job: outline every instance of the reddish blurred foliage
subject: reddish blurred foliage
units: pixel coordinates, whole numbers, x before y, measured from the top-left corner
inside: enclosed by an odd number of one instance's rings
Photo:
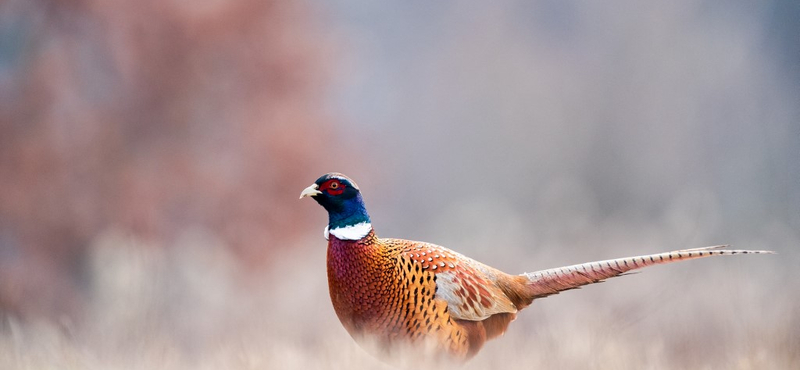
[[[271,253],[299,237],[302,215],[311,208],[296,206],[298,191],[325,169],[314,163],[314,149],[328,143],[332,129],[322,109],[325,81],[323,33],[314,26],[314,14],[301,2],[250,0],[235,1],[89,0],[75,1],[13,0],[0,7],[0,35],[5,40],[0,49],[0,310],[20,315],[75,314],[85,297],[85,263],[93,238],[105,230],[120,230],[155,246],[167,247],[184,230],[198,227],[216,235],[250,266],[268,265]]]

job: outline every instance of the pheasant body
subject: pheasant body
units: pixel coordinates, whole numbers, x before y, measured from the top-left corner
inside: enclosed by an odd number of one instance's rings
[[[503,333],[510,322],[515,318],[517,310],[529,304],[510,289],[523,289],[525,278],[513,277],[469,259],[447,249],[433,244],[396,239],[378,239],[371,230],[368,235],[357,241],[341,240],[335,237],[329,238],[328,257],[328,276],[331,299],[337,315],[345,328],[358,341],[377,340],[381,346],[388,349],[400,343],[433,342],[452,357],[467,358],[477,353],[485,341]],[[518,297],[514,304],[508,296]],[[458,301],[458,306],[449,304]]]
[[[516,275],[510,275],[438,245],[400,239],[384,239],[376,237],[357,184],[340,173],[330,173],[323,176],[301,193],[301,197],[311,196],[329,212],[329,223],[324,235],[328,238],[327,267],[330,297],[335,311],[343,326],[356,341],[368,348],[374,342],[383,353],[404,345],[433,350],[435,355],[442,354],[453,359],[467,359],[475,355],[486,341],[503,334],[518,312],[536,299],[603,280],[642,267],[716,255],[772,252],[725,250],[718,246],[594,262]]]
[[[408,341],[422,341],[430,339],[457,355],[465,355],[465,332],[454,325],[447,312],[447,303],[435,299],[436,283],[434,274],[426,272],[402,255],[405,248],[401,244],[378,240],[371,231],[364,239],[356,241],[344,241],[334,237],[329,240],[328,259],[328,274],[330,295],[336,313],[345,328],[357,341],[376,340],[380,346],[388,349]]]

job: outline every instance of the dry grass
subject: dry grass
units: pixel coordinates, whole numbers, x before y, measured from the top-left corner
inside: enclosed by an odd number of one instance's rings
[[[94,247],[91,270],[92,298],[81,323],[25,321],[5,316],[0,334],[0,369],[385,369],[392,368],[370,356],[350,339],[332,312],[326,291],[322,242],[313,238],[287,254],[280,265],[255,277],[242,275],[224,249],[199,233],[187,235],[182,243],[164,251],[148,248],[120,234],[110,233],[99,237]],[[459,368],[473,369],[588,368],[606,369],[689,368],[759,369],[770,368],[798,368],[800,339],[797,290],[785,289],[797,283],[783,280],[795,273],[785,261],[794,258],[789,255],[721,258],[651,269],[643,273],[545,299],[524,310],[505,336],[489,343],[476,358]],[[544,253],[527,255],[525,259],[548,259]],[[422,369],[412,356],[406,359]]]

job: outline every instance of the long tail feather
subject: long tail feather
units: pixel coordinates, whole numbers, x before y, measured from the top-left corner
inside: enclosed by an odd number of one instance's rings
[[[771,251],[755,250],[726,250],[727,245],[714,246],[681,250],[656,254],[598,261],[521,274],[529,280],[528,287],[531,300],[558,293],[565,290],[574,289],[584,285],[600,282],[606,279],[624,274],[630,271],[650,266],[713,256],[747,254],[775,254]]]

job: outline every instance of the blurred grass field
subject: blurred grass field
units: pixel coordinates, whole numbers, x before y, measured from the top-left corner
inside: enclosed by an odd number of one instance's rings
[[[68,320],[22,320],[9,316],[4,317],[0,340],[0,367],[7,369],[360,369],[391,368],[364,352],[340,326],[327,297],[323,242],[317,237],[289,252],[277,268],[252,276],[243,276],[221,246],[203,242],[200,236],[187,236],[187,243],[166,252],[142,247],[128,236],[106,234],[93,246],[91,303],[80,326]],[[620,369],[665,368],[790,369],[800,365],[797,291],[787,290],[787,278],[797,277],[785,255],[723,257],[652,268],[640,273],[539,300],[522,312],[504,336],[490,343],[468,364],[454,368],[481,369],[575,368]],[[502,256],[486,261],[501,266],[525,262],[537,269],[585,260],[556,246],[543,246],[522,255]],[[621,255],[626,246],[607,247],[609,257]],[[646,252],[669,249],[669,245],[649,245]],[[619,240],[634,252],[636,240]]]

